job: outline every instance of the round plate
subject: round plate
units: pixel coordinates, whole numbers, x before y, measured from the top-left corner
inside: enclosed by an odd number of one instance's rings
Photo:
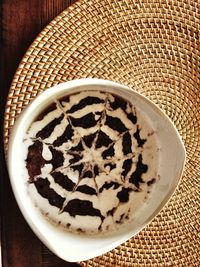
[[[8,97],[5,115],[4,134],[6,148],[9,137],[9,133],[17,117],[24,107],[40,92],[59,83],[78,78],[92,77],[112,80],[129,86],[147,97],[159,106],[172,119],[184,141],[187,152],[187,161],[184,175],[178,188],[169,203],[155,219],[144,230],[121,246],[102,256],[86,262],[81,262],[82,266],[164,266],[168,265],[185,266],[200,266],[199,253],[200,242],[198,235],[200,224],[199,218],[200,202],[199,187],[200,145],[200,111],[199,107],[200,99],[200,69],[199,28],[200,22],[198,5],[193,1],[183,0],[170,2],[166,0],[149,1],[115,0],[85,0],[77,2],[52,21],[40,34],[26,53],[15,75]]]

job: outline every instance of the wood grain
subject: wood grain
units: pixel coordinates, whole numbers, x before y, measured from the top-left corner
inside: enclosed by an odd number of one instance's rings
[[[0,99],[1,105],[0,112],[1,110],[1,137],[2,137],[3,115],[6,98],[13,76],[22,57],[39,32],[58,14],[74,2],[69,0],[4,0],[0,2],[1,22],[1,35],[0,40],[1,44],[1,78],[1,95]],[[1,237],[2,257],[3,267],[57,267],[78,266],[77,264],[67,263],[61,260],[50,252],[39,240],[30,229],[19,210],[13,195],[9,180],[3,153],[1,153],[1,226]],[[1,152],[3,147],[3,137],[1,139]]]

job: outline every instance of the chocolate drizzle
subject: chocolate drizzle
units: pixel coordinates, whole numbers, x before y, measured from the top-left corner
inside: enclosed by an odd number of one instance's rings
[[[97,133],[96,132],[93,134],[91,134],[83,137],[83,140],[87,147],[90,148],[91,148]]]
[[[114,145],[111,146],[107,149],[103,151],[102,155],[103,159],[112,158],[114,155],[115,154]]]
[[[108,146],[112,143],[113,143],[113,140],[109,138],[109,136],[104,133],[104,132],[100,130],[98,134],[98,137],[96,142],[96,146],[95,146],[97,149],[103,146],[107,147]]]
[[[74,118],[71,116],[69,116],[71,122],[74,128],[75,127],[81,127],[87,129],[85,128],[89,128],[92,127],[96,125],[98,121],[95,118],[95,117],[94,113],[90,113],[80,118]]]
[[[119,108],[120,108],[124,111],[126,111],[127,107],[127,102],[123,99],[120,97],[116,97],[115,95],[114,100],[112,103],[110,100],[110,107],[114,110],[118,109]]]
[[[64,161],[64,157],[62,151],[57,150],[50,146],[49,148],[52,154],[52,159],[48,161],[45,162],[52,164],[53,168],[54,171],[57,168],[62,166]]]
[[[70,164],[74,164],[80,161],[83,157],[82,155],[69,152],[68,152],[73,158],[72,157],[69,161]]]
[[[138,146],[139,147],[143,147],[143,146],[147,140],[148,139],[142,139],[140,136],[140,130],[137,126],[137,129],[135,133],[134,134],[135,139],[137,140]]]
[[[55,172],[51,174],[54,179],[55,183],[59,184],[60,186],[68,191],[72,191],[74,189],[75,185],[75,184],[71,179],[70,180],[68,176],[63,174],[64,173],[59,172]]]
[[[44,179],[39,177],[39,179],[38,177],[34,183],[36,188],[38,192],[42,197],[46,198],[51,205],[56,207],[60,209],[61,209],[65,200],[66,199],[62,197],[58,194],[52,189],[50,187],[50,183],[47,178]]]
[[[77,104],[73,106],[72,107],[68,112],[69,113],[73,113],[84,108],[85,107],[89,105],[104,103],[104,100],[101,99],[97,97],[93,97],[89,96],[83,99]]]
[[[75,146],[71,147],[71,149],[69,149],[69,152],[72,152],[70,151],[75,152],[80,152],[84,150],[83,146],[81,141]]]
[[[108,115],[106,116],[106,120],[105,124],[109,126],[112,129],[120,133],[122,133],[128,130],[120,119],[116,117],[113,117]]]
[[[128,119],[134,124],[138,123],[137,122],[137,116],[132,113],[128,113],[130,114],[127,114]]]
[[[117,193],[117,197],[121,203],[124,203],[129,201],[129,193],[133,190],[130,188],[122,188],[122,190],[121,191]]]
[[[72,217],[74,217],[78,215],[83,216],[94,216],[101,217],[99,218],[103,221],[105,217],[101,215],[101,214],[100,210],[94,208],[92,202],[91,202],[87,200],[73,199],[68,202],[64,209],[64,211],[69,213]]]
[[[57,125],[59,125],[62,120],[64,117],[63,113],[59,118],[56,118],[54,119],[41,130],[37,132],[36,137],[38,138],[45,139],[51,135]]]
[[[131,169],[132,165],[132,159],[126,159],[123,163],[123,167],[122,165],[123,170],[121,174],[124,178],[126,177],[128,173]]]
[[[80,176],[84,167],[84,165],[85,164],[81,163],[76,165],[72,165],[69,167],[75,171],[78,171]]]
[[[116,189],[120,187],[120,184],[116,182],[111,182],[109,183],[107,182],[103,184],[103,185],[99,190],[100,193],[103,192],[104,188],[105,189],[107,190],[111,188]]]
[[[148,168],[149,167],[145,164],[143,164],[142,160],[142,156],[143,155],[139,154],[138,160],[136,164],[136,169],[131,176],[131,179],[130,177],[129,182],[134,184],[138,189],[140,185],[140,183],[144,183],[144,182],[142,178],[142,174],[147,172]]]
[[[129,132],[126,132],[123,136],[122,142],[123,150],[123,154],[126,155],[130,153],[132,153],[132,145],[131,136]]]
[[[83,177],[84,178],[93,178],[93,174],[92,171],[88,170],[89,171],[85,171]]]
[[[77,191],[90,195],[97,195],[97,193],[95,189],[87,185],[82,185],[78,187],[77,187],[76,191]]]
[[[70,124],[66,126],[66,128],[62,135],[57,138],[53,143],[53,146],[57,147],[63,145],[61,144],[66,143],[70,140],[71,142],[74,132],[74,130]]]

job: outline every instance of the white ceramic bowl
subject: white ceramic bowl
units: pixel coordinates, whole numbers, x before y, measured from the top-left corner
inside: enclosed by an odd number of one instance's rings
[[[81,79],[67,82],[56,86],[47,90],[39,95],[22,113],[17,120],[12,130],[10,138],[8,154],[8,166],[11,183],[18,204],[26,220],[35,233],[48,248],[58,256],[64,260],[73,262],[85,260],[98,256],[114,248],[127,240],[136,234],[142,229],[154,218],[167,202],[173,193],[180,179],[184,166],[186,154],[184,146],[178,133],[172,122],[168,118],[161,110],[146,98],[125,86],[110,81],[95,79]],[[155,184],[154,191],[146,206],[144,204],[143,212],[139,213],[138,217],[123,226],[117,231],[103,235],[87,236],[70,233],[54,226],[46,220],[36,207],[27,193],[27,182],[22,173],[24,167],[23,152],[21,148],[24,136],[32,120],[42,111],[43,107],[51,103],[54,98],[75,92],[86,88],[109,91],[122,96],[132,102],[141,109],[148,115],[157,134],[161,146],[159,171],[160,177],[159,181]]]

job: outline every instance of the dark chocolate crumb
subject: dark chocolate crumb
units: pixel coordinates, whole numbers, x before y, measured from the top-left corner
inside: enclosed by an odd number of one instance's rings
[[[130,114],[127,114],[128,119],[134,124],[138,123],[137,122],[137,117],[132,113],[128,113]]]
[[[116,189],[119,188],[120,184],[116,182],[112,182],[114,181],[110,182],[107,182],[103,184],[103,185],[99,190],[100,194],[104,189],[108,189],[112,187],[114,188],[112,189]]]
[[[85,172],[83,176],[83,178],[92,178],[93,176],[93,175],[92,171],[89,170]]]
[[[85,98],[80,100],[81,101],[77,104],[72,106],[70,110],[69,109],[68,113],[73,113],[84,108],[85,107],[89,105],[104,103],[104,100],[97,97],[93,97],[89,96]]]
[[[70,116],[69,119],[70,117],[71,122],[74,127],[81,127],[86,129],[94,126],[97,124],[98,120],[95,120],[95,115],[92,113],[90,113],[80,118],[74,118]]]
[[[117,193],[117,197],[121,203],[124,203],[129,201],[129,193],[133,190],[130,188],[122,188],[122,190],[121,191]]]
[[[71,141],[74,133],[74,131],[71,125],[69,123],[66,128],[62,135],[58,137],[57,138],[53,143],[53,146],[57,147],[62,145],[64,143],[68,142],[70,139]]]
[[[154,178],[152,179],[148,181],[147,180],[147,185],[150,186],[156,182],[156,179]]]
[[[62,105],[63,107],[62,102],[69,103],[70,99],[70,96],[64,96],[60,98],[59,97],[59,101],[61,105],[61,107]]]
[[[94,147],[99,148],[103,146],[107,146],[106,147],[112,143],[113,142],[112,139],[110,139],[108,135],[102,131],[100,129],[96,143],[96,146]]]
[[[85,232],[82,228],[78,228],[77,231],[81,233],[85,233]]]
[[[140,136],[140,130],[137,126],[137,129],[135,133],[133,135],[137,141],[138,147],[143,147],[143,146],[147,140],[146,139],[142,139]]]
[[[122,144],[123,150],[123,154],[126,155],[132,152],[132,145],[131,136],[129,132],[127,132],[123,135]]]
[[[120,97],[116,96],[115,95],[114,100],[113,102],[110,102],[110,107],[114,110],[118,109],[119,108],[120,108],[125,111],[126,111],[127,106],[127,102],[123,99]]]
[[[51,205],[54,206],[59,207],[57,208],[61,209],[65,200],[66,199],[62,197],[58,194],[52,189],[50,187],[50,183],[47,178],[44,179],[39,177],[34,183],[36,188],[38,192],[42,197],[46,198]]]
[[[68,149],[69,154],[72,150],[72,152],[82,152],[84,149],[81,141],[78,143],[79,144],[73,147],[69,150]]]
[[[110,210],[107,212],[107,216],[113,216],[115,211],[116,211],[117,208],[115,206],[114,208]]]
[[[120,216],[120,221],[122,221],[125,215],[125,213]]]
[[[45,162],[50,163],[51,163],[53,167],[53,171],[54,170],[57,168],[62,166],[64,161],[64,157],[62,152],[53,148],[54,147],[49,147],[50,150],[52,154],[52,159],[48,161]]]
[[[83,140],[88,148],[91,148],[94,140],[97,133],[97,132],[94,133],[83,137]]]
[[[153,131],[147,134],[148,137],[152,136],[155,132]]]
[[[82,155],[76,154],[69,154],[74,157],[70,159],[69,162],[70,164],[74,164],[80,161],[83,157]]]
[[[106,118],[106,122],[104,123],[114,130],[120,132],[118,133],[122,133],[128,130],[121,120],[119,118],[115,117],[114,117],[107,115]]]
[[[98,165],[95,165],[94,168],[94,173],[95,177],[99,175],[99,169]]]
[[[72,191],[75,186],[75,184],[71,179],[70,180],[68,176],[63,174],[64,173],[59,172],[55,172],[51,174],[54,179],[55,183],[59,184],[60,186],[68,191]]]
[[[36,137],[38,138],[45,139],[49,137],[52,133],[56,126],[60,124],[64,117],[64,114],[63,114],[58,118],[56,118],[54,119],[44,127],[44,128],[37,132]]]
[[[74,171],[78,171],[79,172],[79,176],[80,175],[84,167],[83,163],[81,163],[79,164],[70,166],[70,169],[71,167]]]
[[[105,159],[109,157],[113,157],[115,153],[114,146],[115,145],[111,145],[110,148],[107,149],[102,152],[102,156],[104,160]]]
[[[140,192],[141,191],[137,188],[132,191],[136,192]]]
[[[87,216],[95,216],[100,217],[102,221],[105,219],[103,215],[102,217],[100,210],[94,208],[92,202],[87,200],[73,199],[68,202],[64,209],[64,211],[69,213],[72,217],[75,217],[76,215]]]
[[[123,170],[121,174],[124,178],[126,177],[128,173],[131,169],[132,165],[132,159],[126,159],[123,163],[123,167],[122,165]]]
[[[28,148],[28,153],[26,161],[26,167],[28,171],[28,173],[30,177],[30,181],[31,183],[34,177],[35,176],[41,174],[41,169],[45,164],[46,160],[42,157],[43,143],[37,140]]]
[[[97,195],[97,193],[95,189],[87,185],[80,185],[82,186],[78,186],[76,190],[77,191],[90,195]]]
[[[50,105],[39,114],[34,121],[38,121],[42,120],[45,116],[54,110],[56,110],[56,103],[53,103]]]
[[[138,189],[140,185],[140,183],[144,183],[144,181],[142,179],[142,174],[147,172],[148,168],[148,166],[147,165],[142,163],[142,156],[143,155],[139,154],[138,161],[136,165],[136,169],[131,176],[130,180],[129,181],[129,182],[134,184]]]

